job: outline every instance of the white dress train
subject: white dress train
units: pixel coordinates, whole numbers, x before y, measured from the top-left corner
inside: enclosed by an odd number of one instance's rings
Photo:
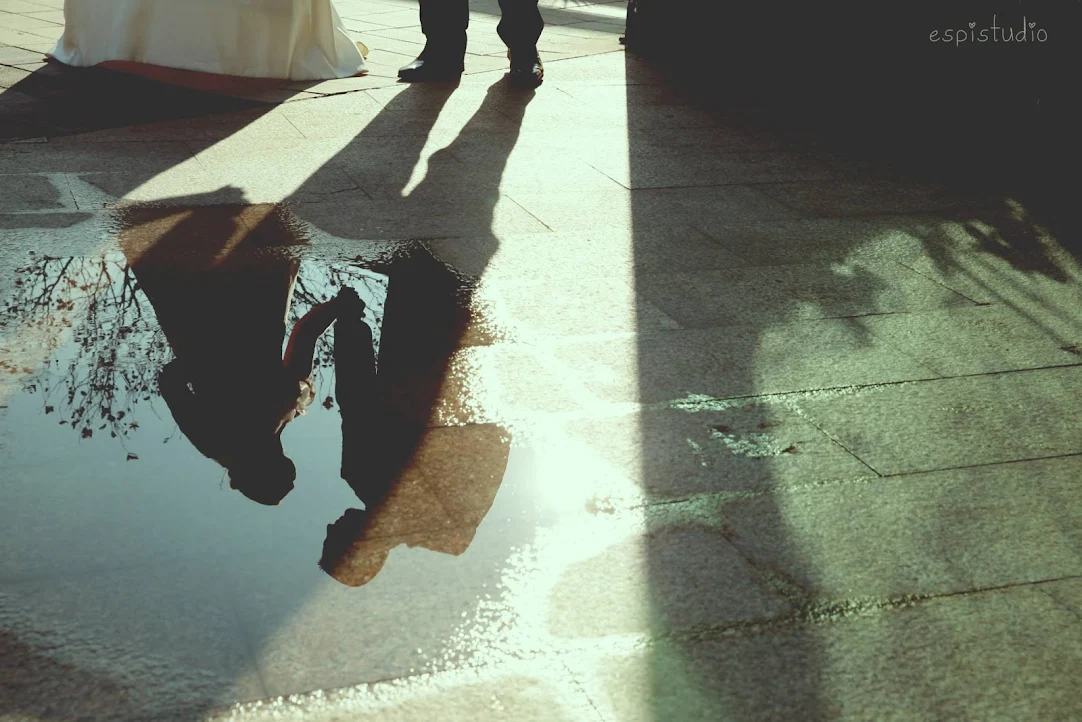
[[[365,60],[357,43],[350,38],[331,0],[64,0],[65,31],[52,55],[56,60],[74,66],[90,66],[109,61],[126,61],[226,75],[296,80],[313,80],[349,77],[365,72]]]

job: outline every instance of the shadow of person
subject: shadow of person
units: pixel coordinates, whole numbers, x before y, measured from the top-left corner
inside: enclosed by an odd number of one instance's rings
[[[153,123],[190,119],[245,110],[256,110],[259,116],[274,106],[253,100],[176,85],[100,67],[76,68],[48,62],[29,72],[11,69],[14,82],[0,84],[0,141],[56,136],[84,132],[126,128]]]

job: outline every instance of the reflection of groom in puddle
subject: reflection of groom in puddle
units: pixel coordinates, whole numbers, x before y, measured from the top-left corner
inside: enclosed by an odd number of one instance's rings
[[[362,586],[377,575],[391,550],[401,544],[459,556],[467,549],[499,490],[508,461],[509,441],[505,432],[491,423],[455,428],[429,428],[430,416],[445,377],[447,365],[468,320],[468,310],[458,303],[462,286],[450,271],[426,253],[415,253],[393,260],[388,268],[389,292],[381,335],[378,373],[373,353],[372,332],[362,319],[364,305],[356,296],[341,304],[335,328],[336,397],[343,418],[342,475],[365,505],[365,510],[351,509],[329,528],[319,566],[342,584]]]
[[[473,286],[426,251],[415,249],[373,269],[388,277],[388,296],[381,330],[378,375],[352,381],[342,373],[348,369],[373,369],[368,332],[342,317],[335,329],[337,394],[343,418],[343,475],[365,504],[365,511],[350,510],[329,529],[320,566],[339,581],[355,587],[366,583],[378,573],[391,549],[402,544],[455,555],[464,553],[495,497],[508,462],[509,444],[505,431],[490,423],[451,428],[428,428],[448,379],[452,356],[463,344],[488,342],[469,318]],[[489,87],[484,101],[451,145],[430,157],[427,177],[408,196],[395,199],[396,216],[431,220],[433,211],[450,197],[455,201],[447,220],[454,224],[446,235],[462,237],[459,245],[484,266],[498,244],[492,228],[504,166],[516,143],[521,122],[532,93],[510,91],[498,84]],[[400,110],[432,98],[442,106],[454,90],[450,87],[415,88],[400,94],[346,150],[346,155],[362,152],[400,122]],[[405,152],[395,166],[379,173],[393,190],[404,189],[411,175],[413,158],[425,144],[424,134],[412,137],[415,152]],[[346,237],[358,230],[336,224],[334,217],[310,219],[326,231]],[[464,164],[454,161],[479,138],[483,143],[479,161]],[[350,342],[349,327],[363,340]],[[492,132],[484,124],[500,120]]]

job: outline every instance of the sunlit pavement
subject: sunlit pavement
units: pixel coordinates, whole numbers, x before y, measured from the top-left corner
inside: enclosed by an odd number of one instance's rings
[[[322,84],[219,87],[213,95],[62,71],[39,62],[62,23],[61,0],[0,0],[0,290],[0,530],[0,720],[444,720],[1073,719],[1082,716],[1082,473],[1080,424],[1082,271],[1072,245],[1019,200],[910,181],[754,125],[753,117],[700,110],[618,46],[625,3],[546,2],[545,85],[530,94],[507,89],[494,2],[474,2],[466,74],[458,86],[399,86],[393,72],[421,49],[415,5],[391,0],[337,2],[346,23],[371,47],[371,76]],[[233,489],[222,466],[199,452],[160,393],[158,373],[182,345],[225,319],[288,313],[288,325],[348,284],[363,297],[393,401],[373,417],[417,420],[393,487],[366,510],[344,478],[343,429],[330,336],[317,347],[316,404],[284,430],[283,447],[298,469],[295,487],[277,507],[260,506]],[[100,89],[144,88],[120,108],[70,102]],[[249,373],[232,350],[219,355],[223,384]],[[277,272],[293,280],[279,302],[258,280]],[[142,92],[186,99],[163,111],[141,107]],[[347,440],[375,470],[385,449]],[[202,419],[230,410],[228,394],[208,406]]]

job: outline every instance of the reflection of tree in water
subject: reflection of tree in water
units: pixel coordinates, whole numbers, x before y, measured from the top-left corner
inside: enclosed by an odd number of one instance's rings
[[[97,257],[57,258],[42,255],[17,271],[14,296],[4,305],[5,326],[27,330],[48,356],[48,362],[26,376],[22,384],[27,393],[41,393],[45,414],[57,413],[61,425],[70,425],[83,439],[107,431],[111,437],[124,439],[139,426],[134,413],[136,405],[157,393],[156,371],[169,355],[167,343],[155,320],[149,301],[139,290],[137,281],[122,254],[107,254]],[[0,360],[0,370],[15,374],[27,369],[4,368]]]
[[[23,392],[41,395],[44,414],[55,414],[61,425],[69,425],[83,439],[106,433],[124,443],[140,427],[135,415],[140,402],[148,402],[158,394],[157,374],[173,355],[151,305],[123,253],[108,253],[95,257],[33,257],[29,264],[17,270],[14,293],[2,307],[4,328],[21,330],[19,342],[23,347],[34,342],[49,360],[34,370],[4,359],[13,355],[0,352],[0,373],[23,375]],[[320,264],[301,262],[287,319],[286,338],[295,323],[315,305],[331,299],[344,285],[354,287],[367,304],[366,319],[374,329],[373,338],[378,351],[379,328],[386,291],[386,279],[354,263]],[[334,403],[329,391],[333,384],[333,330],[321,338],[316,349],[313,374],[317,392],[329,409]]]

